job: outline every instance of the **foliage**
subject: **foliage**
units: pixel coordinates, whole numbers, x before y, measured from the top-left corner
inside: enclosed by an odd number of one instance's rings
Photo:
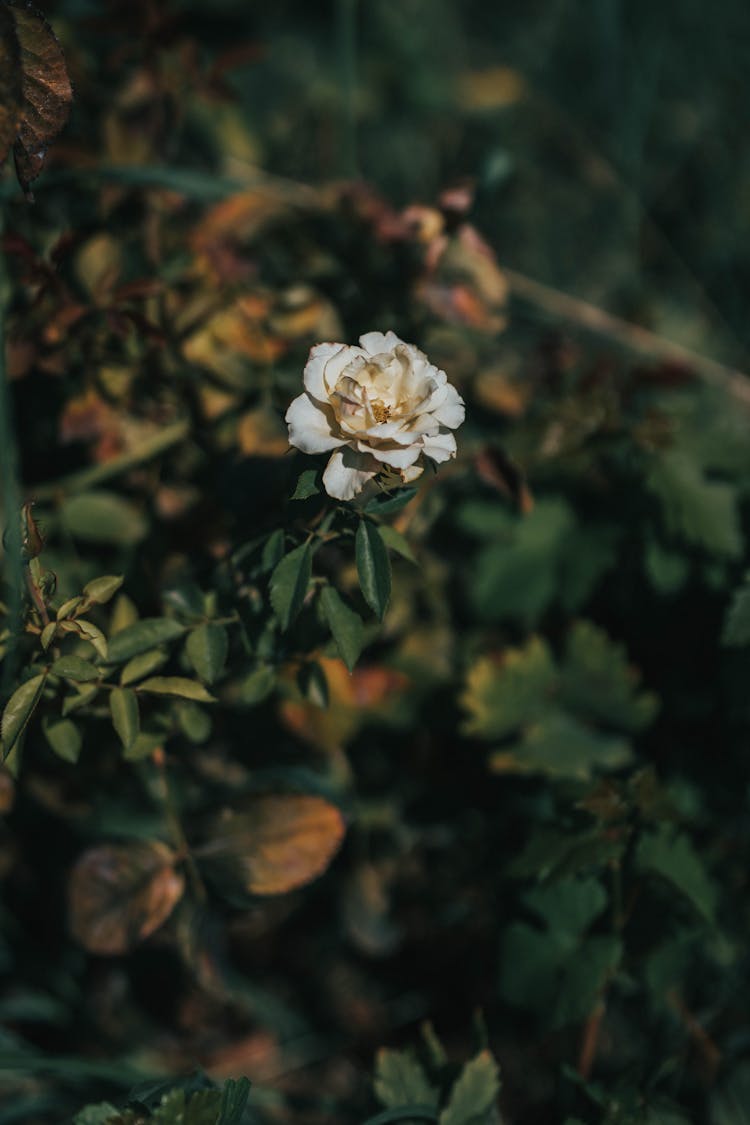
[[[750,409],[745,377],[600,314],[505,268],[481,232],[512,255],[514,229],[535,266],[554,260],[574,291],[612,300],[622,314],[713,351],[716,324],[615,188],[617,159],[650,188],[650,212],[664,214],[669,154],[693,168],[695,197],[667,213],[674,243],[715,255],[716,293],[729,292],[717,223],[696,230],[691,205],[713,214],[694,164],[698,110],[715,138],[730,100],[696,71],[697,96],[685,104],[668,63],[662,79],[675,96],[656,117],[610,89],[605,59],[655,31],[640,0],[633,29],[614,3],[569,20],[577,36],[532,5],[551,55],[523,54],[528,12],[378,0],[367,15],[341,0],[333,67],[329,18],[298,3],[250,13],[234,0],[163,4],[57,0],[43,19],[20,4],[0,3],[1,145],[16,148],[20,182],[4,170],[0,434],[4,543],[0,621],[0,1121],[210,1125],[431,1120],[442,1124],[741,1125],[748,1105],[747,770],[750,617],[747,569]],[[283,420],[312,345],[392,328],[446,371],[468,405],[457,458],[406,487],[389,473],[353,502],[334,503],[320,483],[325,460],[290,451]],[[33,34],[60,98],[43,122],[30,117]],[[553,104],[566,66],[577,76],[565,96],[604,140],[602,163]],[[469,19],[505,44],[513,66],[459,57]],[[71,120],[41,158],[68,111],[61,49],[76,92]],[[654,269],[641,285],[632,258],[635,241]],[[650,152],[645,168],[617,134]],[[603,66],[582,85],[579,60]],[[609,77],[631,83],[624,55]],[[612,133],[624,102],[634,117]]]

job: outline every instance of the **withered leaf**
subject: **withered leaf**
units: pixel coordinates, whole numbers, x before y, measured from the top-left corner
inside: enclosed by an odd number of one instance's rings
[[[89,952],[101,955],[116,955],[125,953],[154,932],[165,922],[184,892],[184,878],[175,868],[175,855],[166,845],[157,841],[134,841],[120,845],[101,845],[86,851],[78,860],[72,872],[69,887],[69,913],[71,930],[74,936]]]
[[[10,120],[15,118],[16,132],[7,142],[13,142],[16,171],[20,185],[27,195],[29,185],[39,174],[44,162],[48,144],[60,131],[67,120],[72,99],[72,91],[62,50],[54,33],[40,12],[18,0],[5,0],[0,19],[0,35],[3,45],[0,61],[4,64],[0,90],[4,95],[6,83],[10,83]],[[13,109],[13,84],[20,87],[20,114]],[[0,124],[0,156],[7,153],[5,128]],[[9,68],[14,74],[4,77]],[[12,33],[9,20],[13,23]]]
[[[21,122],[23,100],[21,82],[20,47],[16,32],[14,15],[4,4],[0,4],[0,162],[4,161],[12,144],[17,137]]]
[[[216,824],[212,839],[198,851],[201,857],[218,863],[240,881],[247,892],[259,895],[282,894],[307,884],[323,873],[340,847],[345,831],[344,819],[339,809],[317,795],[275,794],[252,797],[239,811],[227,811]]]

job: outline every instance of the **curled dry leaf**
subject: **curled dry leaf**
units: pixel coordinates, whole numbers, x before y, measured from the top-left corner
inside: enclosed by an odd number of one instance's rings
[[[340,847],[345,831],[344,819],[339,809],[318,795],[276,794],[255,796],[239,811],[227,811],[217,823],[211,840],[199,850],[201,858],[217,864],[240,880],[245,890],[258,895],[282,894],[307,884],[323,873]]]
[[[52,30],[40,12],[29,6],[7,0],[0,7],[0,89],[0,159],[4,160],[9,148],[13,144],[17,176],[22,189],[28,194],[29,184],[39,175],[45,159],[48,144],[62,129],[67,119],[72,99],[72,92],[62,50]]]
[[[71,929],[74,936],[89,952],[102,955],[116,955],[125,953],[158,929],[166,920],[183,894],[185,885],[183,875],[175,870],[175,854],[163,843],[156,841],[136,841],[120,845],[103,845],[90,849],[79,858],[72,872],[69,888],[69,912]]]

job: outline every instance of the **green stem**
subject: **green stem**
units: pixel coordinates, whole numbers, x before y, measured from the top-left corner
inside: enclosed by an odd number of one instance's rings
[[[16,669],[18,640],[21,632],[24,579],[24,566],[22,556],[22,540],[20,516],[21,506],[18,465],[18,452],[9,382],[5,361],[6,349],[5,331],[10,292],[10,285],[4,255],[0,252],[0,483],[2,497],[4,566],[9,587],[8,606],[8,623],[10,638],[3,663],[3,671],[0,683],[0,698],[6,698],[12,687]],[[0,214],[0,239],[3,233],[3,222]]]

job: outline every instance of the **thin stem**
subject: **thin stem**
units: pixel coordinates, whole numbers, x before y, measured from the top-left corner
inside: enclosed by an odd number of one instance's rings
[[[16,668],[18,639],[21,631],[24,578],[23,571],[21,523],[20,519],[21,501],[18,466],[18,452],[9,384],[5,363],[5,324],[10,295],[10,286],[4,255],[0,251],[0,472],[2,493],[4,561],[9,588],[8,607],[8,622],[10,637],[3,665],[3,672],[0,684],[0,698],[5,698],[11,690]],[[3,231],[3,221],[0,213],[0,238]]]
[[[165,755],[161,748],[153,752],[152,757],[158,771],[162,798],[167,822],[174,845],[180,857],[184,861],[191,888],[198,903],[204,903],[207,898],[206,888],[188,844],[181,822],[178,809],[170,786]]]

